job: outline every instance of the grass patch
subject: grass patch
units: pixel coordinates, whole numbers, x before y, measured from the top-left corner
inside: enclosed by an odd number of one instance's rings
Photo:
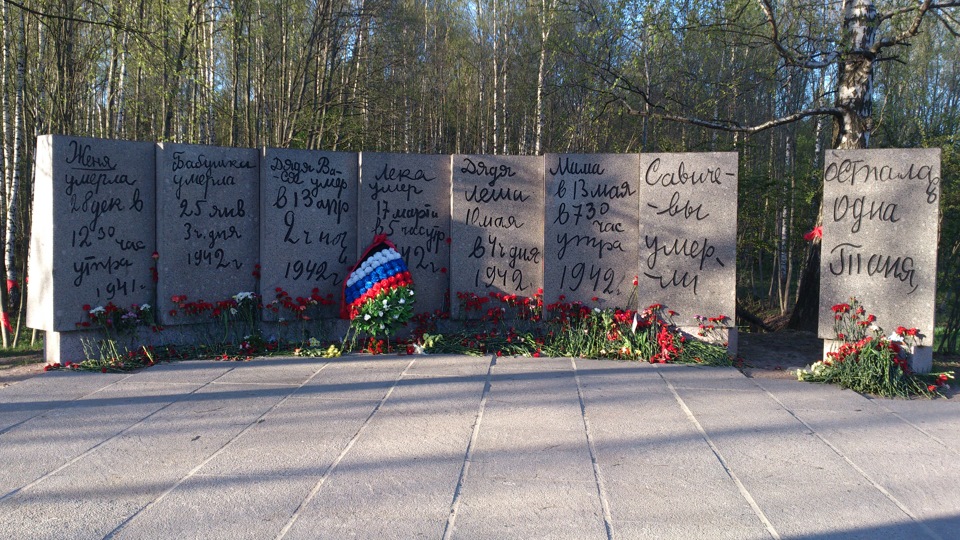
[[[23,364],[34,363],[41,360],[35,356],[42,355],[43,349],[43,340],[38,340],[34,345],[30,345],[29,340],[22,342],[15,347],[5,348],[0,348],[0,361],[7,359],[18,361],[22,357],[29,356],[31,359],[23,359]]]

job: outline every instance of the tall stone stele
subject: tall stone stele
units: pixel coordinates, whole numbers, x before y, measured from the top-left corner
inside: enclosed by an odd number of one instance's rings
[[[545,221],[544,304],[549,305],[560,301],[579,302],[592,307],[636,309],[636,292],[633,282],[638,273],[638,209],[639,154],[546,154],[545,159]]]
[[[263,317],[265,321],[275,321],[281,318],[292,319],[296,314],[274,303],[280,290],[293,298],[332,299],[335,303],[311,309],[304,314],[309,317],[333,318],[339,315],[339,298],[350,267],[356,259],[358,172],[358,154],[350,152],[332,152],[309,150],[266,148],[262,157],[260,169],[261,209],[260,243],[262,247],[260,284],[264,303]]]
[[[413,279],[416,298],[414,309],[416,313],[431,313],[446,309],[448,302],[450,255],[450,156],[362,152],[360,156],[360,179],[357,251],[360,256],[376,235],[384,234],[396,245],[408,267]]]
[[[931,370],[935,304],[937,244],[939,233],[940,149],[884,149],[880,150],[831,150],[825,155],[819,328],[818,335],[825,340],[824,354],[838,347],[833,307],[856,298],[868,313],[876,316],[875,325],[883,329],[888,337],[899,326],[918,329],[922,338],[914,351],[912,368],[916,371],[925,372]]]
[[[162,143],[157,150],[156,168],[157,188],[157,238],[159,250],[158,310],[162,324],[171,325],[210,321],[178,313],[173,297],[186,295],[189,301],[201,300],[213,303],[227,300],[235,295],[257,291],[260,224],[260,174],[259,151],[255,149],[217,147]]]
[[[640,308],[656,303],[676,312],[673,321],[690,334],[701,334],[710,341],[726,341],[730,354],[737,354],[737,333],[735,322],[736,300],[736,257],[738,156],[736,152],[712,153],[640,154],[639,202],[640,206],[638,292]],[[719,322],[707,322],[706,326],[716,326],[714,330],[701,332],[696,316],[722,318]]]
[[[486,297],[489,293],[533,297],[543,288],[544,218],[545,204],[544,197],[543,156],[454,155],[452,159],[451,244],[451,316],[457,318],[463,315],[456,293],[470,293]]]
[[[90,310],[111,303],[120,308],[154,303],[154,297],[155,205],[155,144],[54,135],[45,135],[38,138],[31,238],[28,267],[28,293],[27,326],[45,331],[45,358],[48,363],[83,361],[82,339],[96,339],[100,334],[91,327]]]

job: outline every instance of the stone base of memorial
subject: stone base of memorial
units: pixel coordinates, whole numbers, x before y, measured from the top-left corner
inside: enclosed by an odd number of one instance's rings
[[[915,345],[910,349],[911,355],[910,366],[913,371],[917,373],[928,373],[932,370],[933,360],[933,348],[930,346],[923,346]],[[839,340],[825,339],[823,346],[823,358],[827,358],[827,354],[838,351],[840,347],[844,342]]]
[[[105,336],[101,330],[80,330],[65,332],[44,331],[44,359],[47,364],[55,364],[78,363],[88,359],[95,359],[99,357],[99,345]],[[138,350],[143,346],[155,346],[167,343],[162,334],[152,331],[149,327],[143,327],[135,335],[123,337],[118,340],[116,345],[120,352]]]
[[[94,331],[85,331],[63,332],[45,331],[44,336],[44,359],[47,364],[59,364],[69,362],[79,362],[85,360],[83,341],[97,339],[101,333]]]
[[[738,330],[736,327],[730,328],[721,328],[713,331],[716,336],[714,339],[710,339],[698,336],[699,327],[688,327],[680,326],[679,329],[688,339],[697,339],[709,343],[722,345],[726,343],[727,353],[736,358],[738,350]]]

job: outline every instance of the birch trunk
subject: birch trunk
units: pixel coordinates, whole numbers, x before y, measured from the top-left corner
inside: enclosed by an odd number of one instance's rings
[[[834,127],[833,146],[838,149],[850,149],[867,148],[872,127],[873,85],[875,54],[872,50],[876,40],[876,33],[879,20],[873,0],[843,0],[843,38],[848,47],[848,52],[843,56],[837,88],[835,105],[842,111],[842,117],[837,120]],[[797,302],[788,325],[791,329],[815,331],[818,327],[821,247],[819,239],[814,239],[811,244],[797,293]],[[818,217],[816,226],[822,226],[822,212]],[[814,203],[820,205],[822,201],[818,200]]]
[[[843,25],[844,40],[849,44],[849,51],[842,63],[837,90],[836,106],[843,111],[843,115],[836,125],[834,140],[834,147],[840,149],[868,148],[870,133],[873,127],[872,115],[873,103],[873,83],[875,55],[872,51],[876,38],[878,16],[873,0],[845,0],[843,7],[844,20]]]

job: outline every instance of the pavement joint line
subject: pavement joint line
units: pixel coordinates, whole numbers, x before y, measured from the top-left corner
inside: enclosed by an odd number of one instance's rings
[[[31,482],[15,489],[0,497],[0,503],[22,491],[30,488],[38,484],[48,478],[66,469],[108,443],[113,440],[121,436],[172,405],[181,401],[184,397],[195,393],[212,384],[212,380],[198,387],[192,391],[171,401],[118,432],[92,446],[80,454],[62,464],[58,467],[42,475]],[[124,381],[135,374],[131,374],[126,377],[79,398],[71,401],[77,401],[93,395],[120,382]]]
[[[29,421],[50,411],[59,408],[56,406],[51,406],[50,408],[44,409],[29,417],[3,429],[0,429],[0,436]],[[89,393],[78,397],[64,403],[70,403],[82,400],[112,386],[113,386],[130,378],[134,374],[128,374],[123,378],[108,384]],[[1,501],[4,497],[0,497]]]
[[[259,423],[259,421],[289,399],[293,392],[291,392],[265,411],[209,456],[157,497],[119,523],[115,528],[104,536],[103,540],[111,539],[140,514],[159,503],[183,483],[197,474],[201,468],[223,452],[234,442]],[[305,385],[328,366],[329,362],[321,366],[305,380],[299,386]],[[213,385],[217,380],[236,368],[231,368],[198,389],[197,391],[209,385]]]
[[[688,419],[695,427],[701,436],[710,448],[728,475],[734,482],[742,496],[748,503],[757,517],[765,526],[773,539],[780,540],[780,535],[737,475],[732,469],[714,442],[681,397],[674,386],[664,375],[662,370],[658,369],[658,374],[663,380]]]
[[[595,442],[593,439],[591,425],[587,414],[585,400],[581,382],[575,359],[571,357],[570,360],[575,381],[577,386],[577,390],[583,424],[591,460],[598,493],[602,509],[607,538],[609,540],[614,540],[613,520],[603,475],[597,457],[598,453]]]
[[[231,382],[218,382],[214,384],[229,386],[249,386],[256,387],[260,386],[273,387],[286,387],[299,388],[303,385],[299,383],[269,382]]]
[[[373,409],[341,452],[327,468],[310,492],[298,506],[293,513],[290,518],[277,535],[275,540],[280,540],[286,535],[296,522],[306,507],[319,493],[327,480],[350,451],[359,439],[376,414],[383,406],[398,386],[401,381],[416,362],[416,357],[410,361],[402,372],[396,378],[392,385]]]
[[[491,355],[491,360],[489,365],[483,390],[475,419],[471,436],[465,451],[463,463],[451,503],[449,515],[442,536],[443,540],[449,540],[452,536],[461,502],[463,489],[473,457],[473,453],[479,436],[480,427],[488,398],[492,385],[492,374],[497,362],[497,355]]]
[[[878,408],[892,415],[922,434],[934,441],[953,454],[960,456],[960,450],[959,450],[948,444],[938,437],[911,421],[907,419],[895,411],[889,408],[881,402],[872,398],[866,398],[870,401],[876,404]]]
[[[944,539],[929,527],[904,504],[878,482],[872,478],[869,474],[846,455],[836,446],[788,407],[778,398],[765,387],[755,380],[754,383],[785,410],[789,414],[808,429],[815,436],[819,439],[855,470],[876,489],[882,493],[885,497],[893,503],[922,529],[931,538],[938,540]]]

